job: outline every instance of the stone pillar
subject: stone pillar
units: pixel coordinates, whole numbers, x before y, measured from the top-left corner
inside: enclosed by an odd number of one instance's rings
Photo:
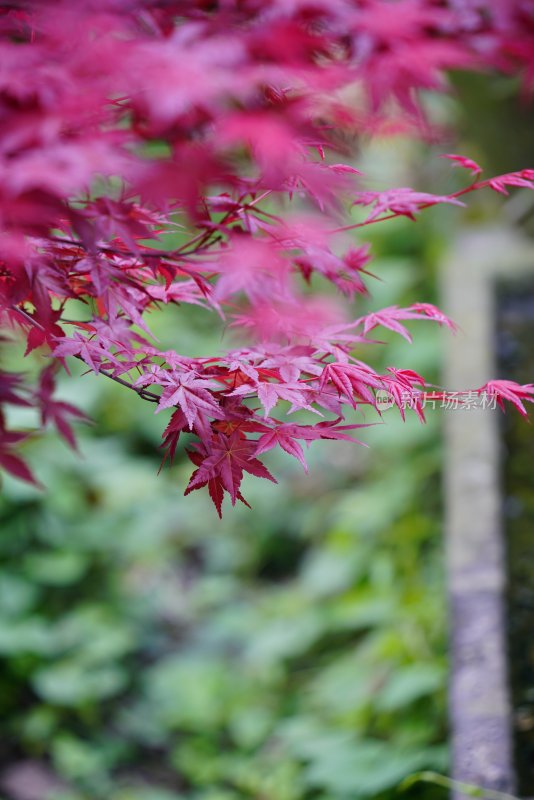
[[[513,763],[511,711],[507,671],[506,625],[504,599],[506,567],[503,542],[500,486],[498,410],[470,409],[444,411],[446,455],[445,472],[446,538],[450,624],[450,652],[451,658],[449,704],[452,745],[452,770],[454,779],[490,789],[513,793],[516,787]],[[495,321],[494,303],[496,277],[503,274],[518,274],[534,262],[534,249],[518,232],[493,228],[464,232],[456,241],[442,269],[441,307],[459,326],[460,330],[449,340],[444,379],[446,389],[460,391],[477,388],[497,374],[494,339]],[[455,800],[464,800],[464,794],[455,794]]]

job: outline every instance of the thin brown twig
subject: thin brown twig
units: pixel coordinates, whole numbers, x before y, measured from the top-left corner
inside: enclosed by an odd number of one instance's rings
[[[137,387],[131,383],[113,374],[104,368],[98,367],[98,372],[104,376],[123,386],[132,390],[142,399],[152,402],[158,403],[160,399],[158,395],[142,387]],[[25,321],[42,331],[46,331],[44,327],[28,313],[16,305],[12,305],[10,309],[25,319]],[[89,366],[79,354],[73,356],[87,366]]]

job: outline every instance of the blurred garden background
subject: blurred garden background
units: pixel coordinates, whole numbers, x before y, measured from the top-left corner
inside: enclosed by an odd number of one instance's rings
[[[446,704],[447,646],[442,484],[442,411],[429,409],[424,426],[410,412],[404,424],[393,410],[384,414],[384,422],[360,432],[369,449],[346,443],[317,443],[309,452],[310,473],[307,477],[294,459],[270,456],[281,484],[249,483],[243,492],[254,508],[226,508],[222,523],[205,496],[182,497],[191,467],[183,452],[158,475],[162,419],[137,397],[104,378],[81,374],[74,363],[75,379],[64,379],[61,397],[80,406],[95,422],[78,426],[80,453],[73,453],[53,435],[28,441],[24,452],[47,489],[45,493],[5,476],[0,503],[0,712],[4,730],[0,747],[0,797],[4,800],[343,800],[446,797],[446,790],[418,782],[399,796],[398,785],[409,775],[426,769],[446,774],[449,766]],[[435,112],[440,121],[460,131],[446,145],[425,145],[397,138],[362,146],[359,167],[380,164],[381,174],[368,175],[374,185],[441,186],[445,192],[460,186],[463,177],[433,155],[446,151],[466,153],[490,171],[513,169],[529,163],[528,113],[519,106],[513,81],[458,77],[459,99],[440,100]],[[429,209],[416,224],[398,218],[372,231],[372,298],[357,301],[356,316],[374,308],[422,300],[438,303],[438,270],[458,226],[487,222],[502,214],[502,199],[483,195],[469,200],[470,210]],[[154,317],[153,330],[162,342],[193,355],[214,354],[231,336],[203,312],[170,308]],[[391,334],[383,365],[414,368],[439,385],[443,349],[450,334],[422,322],[412,345]],[[475,103],[479,114],[475,127],[464,110]],[[21,359],[12,344],[3,346],[9,359]],[[496,121],[495,103],[509,110]]]

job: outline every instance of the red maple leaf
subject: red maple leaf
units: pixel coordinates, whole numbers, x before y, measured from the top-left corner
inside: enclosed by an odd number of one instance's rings
[[[208,485],[210,494],[220,517],[222,499],[225,490],[230,494],[233,506],[238,499],[246,503],[239,490],[245,471],[259,478],[265,478],[277,484],[276,480],[262,463],[254,456],[256,443],[246,438],[238,430],[228,436],[221,433],[215,434],[208,447],[203,444],[195,444],[196,452],[188,451],[188,455],[199,468],[193,473],[186,490],[185,494]]]
[[[42,425],[45,426],[48,422],[52,422],[60,434],[75,451],[77,448],[74,433],[68,421],[67,421],[70,416],[86,422],[90,421],[86,414],[71,404],[63,401],[59,401],[53,398],[53,393],[55,389],[55,381],[54,377],[56,370],[56,364],[50,364],[41,374],[37,394],[37,398],[41,411],[41,417]]]
[[[18,454],[14,452],[14,448],[28,437],[28,433],[20,431],[10,431],[6,429],[3,415],[0,410],[0,467],[15,477],[26,482],[42,488],[23,459]]]

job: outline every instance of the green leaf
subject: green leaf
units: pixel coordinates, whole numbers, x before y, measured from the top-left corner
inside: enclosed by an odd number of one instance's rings
[[[399,791],[405,791],[420,782],[428,783],[461,793],[468,796],[478,798],[484,798],[484,800],[520,800],[517,797],[504,792],[486,788],[451,779],[443,775],[434,772],[424,771],[406,777],[398,787]]]
[[[423,664],[415,663],[397,669],[392,675],[377,697],[377,707],[382,711],[395,711],[421,698],[434,693],[443,688],[445,677],[443,670],[440,666],[434,663]]]
[[[7,655],[15,655],[21,653],[32,653],[45,655],[53,652],[53,644],[51,640],[49,628],[45,620],[38,617],[28,617],[30,618],[14,621],[0,620],[0,653]]]
[[[39,583],[56,586],[62,586],[72,584],[79,580],[84,573],[88,564],[87,557],[81,553],[62,551],[50,552],[33,553],[24,559],[23,569],[28,578]]]
[[[385,742],[374,740],[356,740],[347,738],[344,744],[334,749],[327,749],[318,754],[306,771],[306,782],[311,786],[323,789],[334,794],[355,798],[368,797],[396,786],[408,773],[429,763],[432,759],[432,751],[428,749],[413,750],[400,748]]]
[[[123,689],[127,681],[127,675],[123,668],[113,666],[99,667],[89,666],[79,661],[63,661],[39,670],[35,674],[32,682],[37,693],[44,699],[52,703],[65,706],[79,706],[88,702],[102,700],[113,696]]]

